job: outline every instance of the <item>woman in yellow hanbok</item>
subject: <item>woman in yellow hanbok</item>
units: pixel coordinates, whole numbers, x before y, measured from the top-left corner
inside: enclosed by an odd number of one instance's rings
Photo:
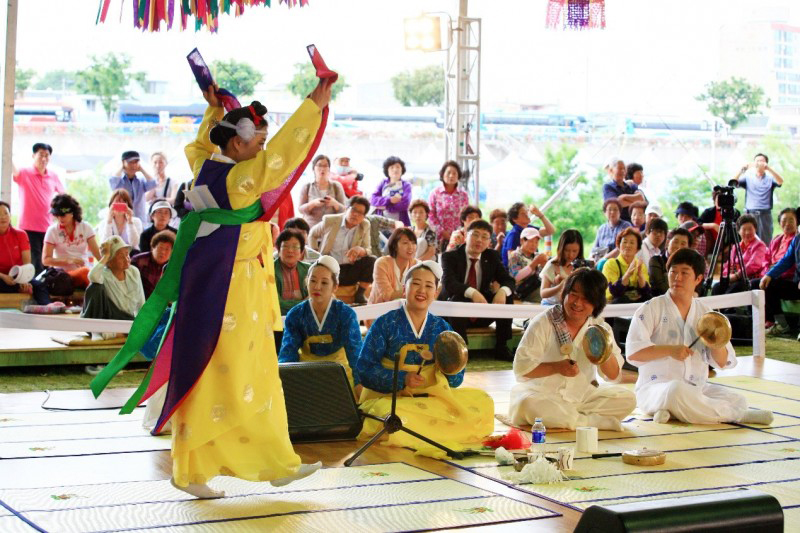
[[[441,267],[433,261],[425,261],[409,269],[404,279],[404,300],[401,308],[388,312],[377,319],[369,329],[358,360],[357,371],[364,389],[361,395],[361,410],[381,418],[390,411],[395,357],[400,357],[398,387],[406,387],[399,394],[396,408],[404,426],[454,450],[462,450],[478,443],[494,431],[494,402],[486,392],[477,389],[457,388],[463,381],[464,370],[454,375],[444,375],[428,362],[438,333],[453,330],[445,320],[428,312],[430,305],[435,301],[441,276]],[[403,431],[398,431],[385,438],[384,444],[414,448],[419,453],[439,458],[444,452]],[[367,417],[359,439],[367,439],[381,429],[380,423]],[[415,345],[426,345],[428,349],[422,350]]]

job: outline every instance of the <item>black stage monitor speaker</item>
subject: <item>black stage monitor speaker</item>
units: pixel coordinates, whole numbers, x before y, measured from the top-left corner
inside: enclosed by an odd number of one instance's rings
[[[727,492],[606,506],[591,506],[583,514],[575,529],[575,533],[668,532],[738,533],[751,532],[764,533],[783,532],[783,514],[781,506],[774,496],[748,489]]]
[[[279,364],[279,372],[284,392],[290,437],[293,442],[317,442],[355,439],[362,427],[362,420],[343,366],[334,362],[302,362]]]

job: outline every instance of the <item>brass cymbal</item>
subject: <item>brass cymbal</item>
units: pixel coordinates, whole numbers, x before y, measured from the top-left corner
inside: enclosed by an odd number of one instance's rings
[[[601,326],[597,325],[590,325],[587,329],[582,342],[582,346],[584,353],[589,361],[596,365],[604,364],[612,354],[613,338],[610,332]]]
[[[436,367],[445,375],[451,375],[459,373],[466,367],[468,360],[468,350],[467,345],[463,338],[457,333],[453,331],[444,331],[438,335],[434,343],[433,352]]]
[[[710,348],[715,349],[724,346],[730,341],[732,334],[732,329],[729,320],[721,313],[714,311],[709,311],[701,316],[696,326],[697,334],[702,342]]]

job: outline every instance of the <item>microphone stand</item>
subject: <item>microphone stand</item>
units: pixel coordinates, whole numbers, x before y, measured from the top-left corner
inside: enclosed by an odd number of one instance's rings
[[[400,417],[396,415],[396,407],[399,373],[399,361],[401,358],[405,359],[406,353],[410,350],[415,350],[420,351],[429,349],[428,345],[420,344],[406,344],[401,348],[400,352],[394,359],[393,379],[392,400],[390,413],[382,418],[359,410],[360,414],[364,417],[369,418],[384,423],[384,427],[350,457],[343,464],[349,467],[360,455],[381,438],[386,433],[391,434],[399,431],[403,431],[423,441],[444,451],[451,457],[455,459],[463,459],[467,454],[455,451],[424,436],[404,426]]]

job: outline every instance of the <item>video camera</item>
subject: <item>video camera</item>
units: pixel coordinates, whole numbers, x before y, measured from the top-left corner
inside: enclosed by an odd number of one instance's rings
[[[582,258],[577,258],[572,261],[571,265],[574,269],[583,268],[583,267],[592,269],[595,268],[595,263],[594,261]]]
[[[718,204],[723,220],[733,221],[735,217],[735,210],[734,208],[736,201],[734,193],[734,189],[739,183],[735,180],[731,180],[727,186],[715,186],[713,190],[717,195]]]

